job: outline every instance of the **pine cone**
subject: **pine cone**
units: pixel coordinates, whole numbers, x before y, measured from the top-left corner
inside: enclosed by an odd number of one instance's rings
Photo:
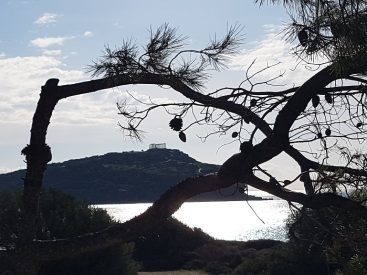
[[[182,119],[180,117],[176,117],[172,119],[169,123],[170,128],[174,130],[175,131],[180,131],[182,129],[183,123]]]
[[[179,137],[182,142],[186,142],[186,137],[185,133],[181,131],[179,134]]]
[[[304,47],[307,45],[309,39],[308,34],[306,28],[303,28],[298,34],[298,38],[301,45]]]

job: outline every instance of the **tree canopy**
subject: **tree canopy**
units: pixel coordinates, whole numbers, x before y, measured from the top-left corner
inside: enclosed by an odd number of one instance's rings
[[[353,142],[363,142],[366,138],[366,73],[367,67],[365,46],[366,34],[365,23],[366,1],[270,1],[283,3],[292,13],[292,20],[286,32],[288,38],[296,41],[294,51],[301,61],[320,65],[319,69],[300,86],[283,90],[273,86],[271,82],[279,76],[264,80],[260,83],[269,85],[265,90],[252,78],[260,73],[247,71],[245,79],[231,87],[223,87],[210,91],[205,90],[205,81],[209,76],[210,71],[225,68],[225,60],[235,54],[243,40],[240,26],[230,27],[223,39],[215,39],[202,49],[196,50],[186,49],[183,37],[167,24],[151,32],[147,45],[141,49],[129,41],[125,41],[121,47],[114,49],[107,47],[104,55],[90,66],[92,74],[103,78],[67,85],[58,85],[59,79],[49,79],[42,88],[40,97],[33,119],[30,143],[22,150],[27,162],[27,172],[24,181],[23,204],[22,210],[23,222],[16,248],[27,248],[7,251],[19,259],[31,254],[28,264],[35,270],[38,264],[51,259],[98,249],[129,240],[168,217],[178,209],[184,201],[195,195],[240,183],[249,185],[272,194],[290,202],[296,202],[313,209],[331,206],[351,211],[363,219],[367,218],[365,201],[350,197],[349,193],[364,187],[366,180],[366,154],[352,152]],[[186,141],[185,132],[188,128],[205,124],[215,125],[217,129],[207,135],[230,133],[241,145],[238,152],[223,163],[218,173],[186,179],[165,192],[145,213],[125,223],[117,224],[99,232],[62,240],[46,241],[34,240],[39,194],[42,184],[43,173],[52,157],[50,148],[46,143],[46,134],[54,108],[62,99],[113,87],[133,84],[152,84],[162,87],[168,87],[185,97],[184,101],[159,104],[152,102],[146,103],[142,109],[131,109],[126,103],[118,104],[119,113],[127,119],[121,126],[128,136],[140,139],[140,125],[153,109],[163,108],[172,115],[171,128],[179,133],[179,139]],[[278,179],[260,166],[282,153],[289,155],[299,166],[298,176],[292,179]],[[332,151],[341,152],[347,161],[342,165],[332,165],[328,163],[328,156]],[[285,188],[297,180],[304,182],[305,194]],[[196,118],[183,128],[182,121],[189,112]],[[307,153],[299,145],[306,144],[313,148]],[[27,272],[32,275],[32,269],[28,267]]]

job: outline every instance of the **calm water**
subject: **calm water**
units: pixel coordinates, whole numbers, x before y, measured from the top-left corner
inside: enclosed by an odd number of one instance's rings
[[[275,199],[266,201],[250,201],[249,203],[259,216],[265,223],[257,218],[245,201],[225,202],[192,202],[184,203],[180,209],[173,216],[188,226],[201,228],[205,232],[217,239],[232,240],[246,240],[265,239],[286,240],[287,238],[284,226],[290,212],[286,201]],[[139,204],[121,204],[99,205],[99,207],[106,209],[108,213],[116,219],[122,222],[127,220],[145,211],[151,204],[145,203]],[[254,195],[254,192],[249,193]]]

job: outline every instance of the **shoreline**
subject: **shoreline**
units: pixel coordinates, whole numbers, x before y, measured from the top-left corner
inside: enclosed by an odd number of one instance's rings
[[[128,204],[152,204],[156,201],[146,200],[141,200],[137,201],[125,201],[119,202],[121,201],[115,202],[117,201],[109,202],[89,202],[90,205],[99,205]],[[189,202],[229,202],[246,201],[246,199],[245,198],[241,199],[234,198],[229,200],[227,199],[220,200],[216,200],[190,199],[188,200],[184,203]],[[275,200],[272,198],[265,198],[257,197],[255,198],[249,198],[248,201],[268,201]]]

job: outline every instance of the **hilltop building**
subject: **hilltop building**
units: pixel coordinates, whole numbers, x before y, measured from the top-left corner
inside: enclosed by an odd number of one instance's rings
[[[166,149],[166,143],[161,143],[157,144],[153,143],[149,145],[149,149]]]

